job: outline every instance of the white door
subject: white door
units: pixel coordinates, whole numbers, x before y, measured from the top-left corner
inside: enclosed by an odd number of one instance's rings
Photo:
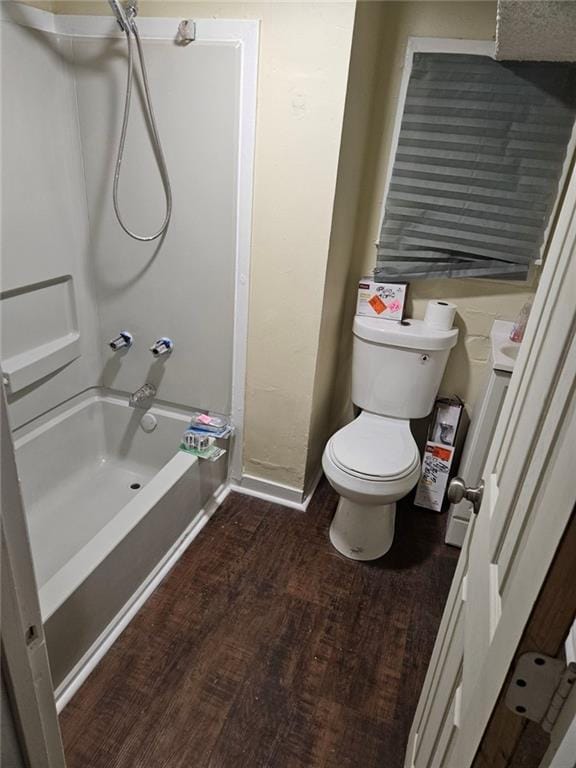
[[[48,659],[29,542],[11,438],[3,386],[0,382],[1,488],[0,543],[2,620],[0,631],[2,650],[2,683],[8,683],[11,709],[17,723],[21,749],[28,768],[66,768],[58,722]]]
[[[533,606],[576,502],[576,428],[575,405],[576,357],[576,173],[573,173],[550,247],[525,336],[484,470],[485,489],[479,515],[473,515],[459,560],[409,738],[404,768],[470,768]]]

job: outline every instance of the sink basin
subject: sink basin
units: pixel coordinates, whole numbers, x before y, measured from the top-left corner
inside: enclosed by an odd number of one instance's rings
[[[508,357],[514,362],[517,358],[520,347],[520,343],[509,343],[511,344],[506,344],[500,347],[500,353]]]
[[[512,373],[516,362],[521,344],[510,341],[510,334],[514,327],[512,322],[497,320],[493,324],[491,331],[492,359],[493,368],[496,370]]]

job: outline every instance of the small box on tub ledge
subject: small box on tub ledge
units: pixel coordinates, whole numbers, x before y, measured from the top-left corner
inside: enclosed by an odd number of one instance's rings
[[[225,449],[216,445],[216,439],[228,440],[233,433],[233,426],[226,418],[218,415],[201,412],[192,413],[190,424],[183,436],[180,446],[180,450],[194,455],[199,458],[214,462],[226,453]]]
[[[375,282],[371,277],[361,278],[358,287],[358,293],[356,314],[381,319],[400,321],[403,319],[407,293],[408,283],[387,283]]]

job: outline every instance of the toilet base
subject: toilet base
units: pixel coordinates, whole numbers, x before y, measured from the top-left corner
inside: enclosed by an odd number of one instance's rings
[[[351,559],[366,561],[378,559],[388,552],[393,542],[395,525],[396,503],[371,506],[356,503],[341,497],[330,527],[330,541],[337,551]]]

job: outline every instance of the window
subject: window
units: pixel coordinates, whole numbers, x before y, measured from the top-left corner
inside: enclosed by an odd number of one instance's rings
[[[417,52],[413,55],[393,165],[389,177],[382,224],[377,250],[376,280],[448,277],[479,277],[505,279],[526,279],[531,264],[540,257],[551,214],[555,207],[576,117],[576,65],[568,63],[498,62],[488,55],[459,53]]]

